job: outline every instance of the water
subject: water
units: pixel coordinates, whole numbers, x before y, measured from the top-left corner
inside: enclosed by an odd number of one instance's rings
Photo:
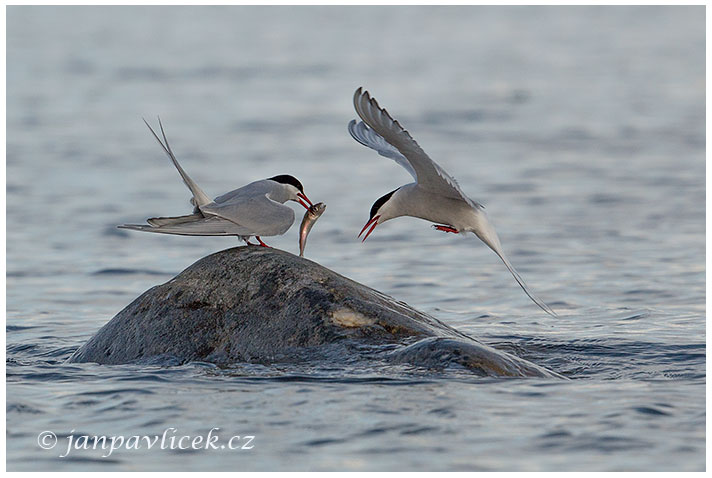
[[[527,8],[342,8],[97,8],[9,7],[7,42],[7,462],[8,470],[705,470],[705,49],[704,8]],[[458,370],[422,370],[405,367],[356,369],[340,363],[305,363],[290,367],[242,364],[223,370],[201,362],[175,367],[68,365],[63,362],[108,320],[143,291],[170,278],[201,257],[236,244],[235,239],[157,236],[117,230],[114,225],[155,216],[187,213],[189,193],[140,120],[161,115],[176,153],[191,176],[212,196],[274,174],[294,174],[304,183],[308,196],[329,206],[310,236],[306,257],[406,302],[486,342],[569,376],[571,381],[476,379]],[[354,89],[366,86],[475,200],[485,204],[512,261],[537,294],[562,315],[549,318],[528,300],[497,258],[475,238],[441,234],[421,220],[402,218],[380,226],[364,245],[355,240],[374,200],[410,179],[404,170],[353,142],[346,132]],[[217,426],[221,437],[255,435],[252,450],[120,450],[103,459],[100,451],[78,450],[61,459],[69,435],[159,435],[172,426],[179,435],[204,435]],[[285,236],[269,239],[268,244],[297,253],[297,222]],[[60,436],[55,450],[40,450],[36,437],[45,429]]]

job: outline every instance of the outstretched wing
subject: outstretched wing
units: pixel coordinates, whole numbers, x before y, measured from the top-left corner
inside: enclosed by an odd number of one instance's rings
[[[479,204],[467,197],[453,178],[427,155],[406,130],[384,109],[379,106],[376,100],[360,87],[355,92],[353,101],[357,113],[364,123],[364,127],[348,127],[355,140],[395,160],[413,174],[419,186],[423,188],[450,198],[463,200],[473,207],[482,207]],[[391,148],[382,149],[382,143],[389,144]],[[406,160],[410,167],[406,167],[401,161]],[[355,129],[359,136],[355,136],[351,129]],[[398,159],[394,158],[395,152],[399,153]]]
[[[390,144],[381,136],[377,134],[374,130],[370,128],[362,121],[357,123],[357,120],[351,120],[348,125],[349,132],[354,139],[361,144],[374,150],[383,156],[394,160],[398,164],[407,170],[410,175],[417,181],[417,176],[415,171],[407,158],[400,153],[395,147]]]

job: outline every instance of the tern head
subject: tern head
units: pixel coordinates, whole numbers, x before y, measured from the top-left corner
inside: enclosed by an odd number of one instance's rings
[[[370,226],[370,228],[363,238],[362,243],[372,233],[376,226],[390,219],[397,217],[395,205],[392,200],[395,193],[401,188],[398,188],[377,199],[371,207],[369,220],[358,235],[359,238]]]
[[[288,199],[299,203],[308,210],[312,203],[305,194],[301,182],[293,176],[289,175],[278,175],[267,179],[282,184],[287,191]]]

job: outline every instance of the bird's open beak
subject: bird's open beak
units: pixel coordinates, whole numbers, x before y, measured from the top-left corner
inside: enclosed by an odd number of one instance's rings
[[[378,224],[378,220],[380,217],[380,215],[376,215],[368,221],[359,234],[358,237],[360,237],[369,226],[371,226],[370,230],[366,233],[362,241],[363,243],[366,239],[373,231]]]
[[[310,206],[313,206],[312,202],[310,201],[306,195],[300,192],[301,193],[297,193],[299,200],[298,202],[304,207],[308,210]],[[309,205],[306,204],[307,202]]]

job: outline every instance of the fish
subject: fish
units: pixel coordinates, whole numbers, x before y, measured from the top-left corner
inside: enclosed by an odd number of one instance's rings
[[[326,209],[326,205],[322,202],[313,205],[307,209],[301,222],[299,232],[299,244],[300,252],[299,256],[303,257],[304,250],[306,246],[307,238],[313,226]]]

